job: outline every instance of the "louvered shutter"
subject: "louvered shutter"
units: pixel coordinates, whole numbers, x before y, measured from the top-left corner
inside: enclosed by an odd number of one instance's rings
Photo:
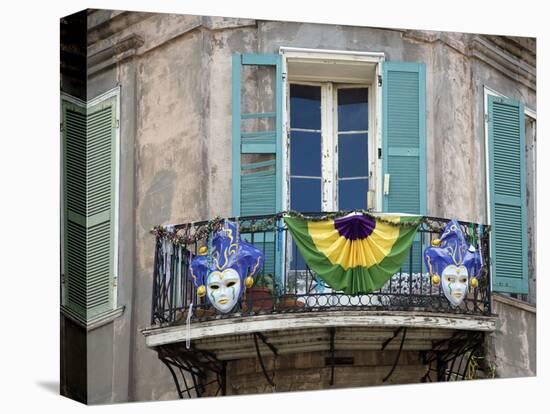
[[[498,292],[519,293],[528,293],[527,254],[527,216],[525,174],[524,109],[522,103],[494,96],[488,96],[488,121],[490,176],[491,246],[493,269],[493,290]]]
[[[65,281],[65,306],[82,318],[88,320],[101,313],[113,309],[114,255],[114,209],[115,163],[116,96],[87,109],[63,100],[64,196],[64,259]]]
[[[249,216],[274,214],[282,210],[282,160],[281,156],[282,142],[282,71],[281,56],[277,54],[241,54],[235,53],[233,57],[232,90],[232,194],[233,200],[232,207],[234,216]],[[241,85],[241,72],[245,66],[271,70],[274,77],[274,96],[267,97],[272,99],[272,110],[242,113],[242,90],[248,85]],[[265,252],[264,273],[275,275],[275,266],[281,263],[275,261],[276,253],[274,233],[256,234],[254,238],[243,236]],[[261,121],[272,126],[266,130],[244,128],[244,122]]]
[[[425,104],[425,65],[417,63],[387,62],[384,65],[383,88],[383,139],[384,147],[383,156],[384,174],[389,174],[389,193],[384,195],[384,211],[391,212],[419,214],[425,214],[426,210],[425,126],[426,109]]]
[[[383,174],[389,178],[389,192],[383,195],[383,211],[393,213],[426,214],[426,158],[425,151],[426,132],[425,128],[426,116],[425,65],[421,63],[397,62],[385,62],[383,73],[383,121],[382,125],[383,147]],[[413,242],[411,259],[404,262],[403,271],[407,273],[421,272],[422,258],[420,235],[417,235],[417,239]]]

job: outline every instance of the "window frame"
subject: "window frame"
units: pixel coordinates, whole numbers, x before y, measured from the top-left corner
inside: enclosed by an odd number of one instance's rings
[[[326,162],[322,164],[322,177],[330,176],[334,183],[337,179],[337,154],[335,146],[337,145],[337,110],[336,101],[338,88],[349,86],[362,87],[368,87],[369,117],[368,135],[369,139],[369,161],[369,194],[372,189],[373,196],[366,196],[372,199],[371,211],[381,211],[383,203],[382,184],[382,160],[377,156],[382,147],[382,86],[381,82],[385,57],[384,52],[367,52],[281,47],[279,52],[282,56],[283,73],[282,98],[283,104],[282,115],[283,129],[285,138],[282,149],[283,179],[282,203],[285,209],[290,209],[290,84],[321,85],[330,83],[330,87],[321,88],[321,99],[323,103],[323,93],[330,95],[331,109],[321,107],[321,118],[322,152],[324,153],[323,144],[328,140],[328,145],[332,148],[331,163]],[[338,80],[337,74],[327,76],[323,78],[318,77],[314,80],[289,74],[288,65],[294,61],[318,63],[329,65],[344,64],[370,66],[373,70],[373,76],[365,82],[365,78]],[[333,211],[338,203],[337,185],[325,185],[322,180],[322,211]],[[330,131],[325,131],[324,125],[330,125]],[[323,135],[329,136],[327,140]]]

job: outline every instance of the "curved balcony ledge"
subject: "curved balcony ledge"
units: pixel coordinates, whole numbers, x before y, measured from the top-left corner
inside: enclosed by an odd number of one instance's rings
[[[311,312],[299,314],[269,314],[191,323],[189,331],[185,325],[144,329],[141,333],[145,336],[147,347],[154,347],[186,341],[189,337],[190,341],[248,335],[258,332],[265,333],[279,331],[287,335],[293,333],[300,334],[308,330],[332,328],[349,328],[374,329],[381,328],[390,331],[399,328],[411,328],[421,330],[473,331],[490,332],[495,330],[497,317],[443,313],[399,311],[379,312],[349,311],[341,310],[336,312]],[[435,339],[432,334],[428,334],[429,339]]]

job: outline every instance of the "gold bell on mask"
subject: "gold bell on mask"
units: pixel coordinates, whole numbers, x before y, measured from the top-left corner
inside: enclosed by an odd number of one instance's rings
[[[250,276],[249,276],[245,278],[244,283],[246,288],[251,288],[254,282],[253,278]]]
[[[472,277],[470,281],[470,287],[473,288],[477,288],[479,284],[478,279],[474,277]]]
[[[203,285],[202,285],[197,288],[197,295],[200,297],[202,297],[206,295],[206,287]]]

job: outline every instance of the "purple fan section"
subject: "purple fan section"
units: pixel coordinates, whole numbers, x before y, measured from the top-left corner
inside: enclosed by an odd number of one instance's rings
[[[376,221],[371,217],[364,215],[352,215],[336,219],[334,224],[340,235],[350,240],[364,239],[372,233],[376,225]]]

